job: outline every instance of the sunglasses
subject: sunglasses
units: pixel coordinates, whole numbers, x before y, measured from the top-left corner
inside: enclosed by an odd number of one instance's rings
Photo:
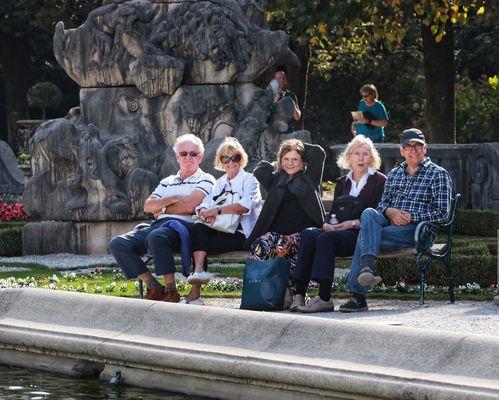
[[[225,155],[220,157],[220,162],[221,160],[222,164],[227,164],[231,161],[236,162],[236,163],[241,161],[241,156],[240,154],[236,154],[232,156],[227,156]]]
[[[366,98],[372,96],[369,94],[361,94],[362,99],[363,98]]]
[[[194,157],[198,156],[199,153],[194,151],[186,152],[188,151],[182,151],[178,153],[181,157],[188,157],[186,156]]]

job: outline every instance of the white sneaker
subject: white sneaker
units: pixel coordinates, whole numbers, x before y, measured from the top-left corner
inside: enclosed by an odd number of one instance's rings
[[[193,272],[195,273],[189,275],[186,282],[192,285],[200,285],[205,284],[209,282],[212,276],[213,275],[207,272]]]

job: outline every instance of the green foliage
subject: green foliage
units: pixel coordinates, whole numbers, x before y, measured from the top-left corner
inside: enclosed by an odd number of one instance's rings
[[[17,160],[19,164],[22,164],[29,163],[32,157],[30,153],[21,152],[16,155]]]
[[[489,254],[480,254],[466,255],[456,254],[452,256],[452,264],[455,286],[473,282],[475,282],[484,288],[496,283],[497,277],[497,257]],[[402,280],[408,283],[417,284],[419,281],[419,274],[416,266],[414,257],[403,257],[397,258],[382,259],[378,260],[377,267],[385,285],[395,285],[398,281]],[[430,285],[445,286],[448,284],[443,265],[435,261],[430,267],[426,275],[426,283]]]
[[[6,227],[0,230],[0,256],[4,256],[9,257],[22,255],[22,226],[14,226],[10,227]]]
[[[456,95],[456,106],[457,112],[456,119],[459,142],[466,143],[495,141],[499,140],[499,134],[496,129],[499,125],[499,117],[497,111],[499,108],[499,97],[498,76],[496,76],[476,82],[464,78],[457,86]]]
[[[49,108],[50,109],[57,108],[61,102],[63,97],[61,90],[54,84],[50,82],[38,82],[29,89],[27,95],[28,102],[29,106],[34,107],[40,107],[43,111],[43,118],[45,118],[45,109]]]
[[[458,209],[456,213],[456,219],[453,232],[457,234],[495,237],[499,228],[499,212],[465,209]]]

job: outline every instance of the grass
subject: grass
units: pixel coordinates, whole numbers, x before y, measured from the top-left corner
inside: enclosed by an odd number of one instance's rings
[[[34,286],[40,288],[44,287],[57,289],[124,297],[139,297],[138,291],[135,280],[127,281],[119,270],[116,264],[93,266],[85,267],[85,273],[74,271],[61,272],[35,263],[9,262],[1,262],[4,266],[29,268],[29,271],[3,271],[0,267],[0,287],[23,286]],[[241,297],[242,284],[244,260],[235,261],[213,260],[210,264],[210,270],[217,278],[208,285],[204,285],[202,291],[202,297],[213,297],[236,298]],[[418,300],[418,287],[405,288],[398,285],[382,291],[377,290],[370,293],[370,297],[405,300]],[[469,288],[455,289],[456,300],[489,300],[498,294],[497,290],[481,289],[473,286]],[[454,235],[454,242],[456,247],[464,247],[468,244],[475,247],[477,243],[495,243],[497,239],[493,237],[481,237],[465,235]],[[437,288],[426,293],[426,300],[448,300],[448,295],[444,289]],[[344,281],[340,279],[334,293],[334,297],[345,298],[351,295],[343,289]],[[189,290],[189,286],[183,282],[177,281],[181,295],[185,295]],[[351,260],[338,260],[335,268],[349,268]],[[441,234],[437,239],[438,243],[444,241],[445,237]],[[314,295],[318,292],[312,287],[309,295]]]
[[[11,263],[11,266],[29,267],[31,271],[16,271],[0,272],[0,287],[27,286],[60,290],[72,291],[123,297],[138,297],[138,291],[135,280],[127,281],[117,268],[97,268],[85,273],[76,271],[63,273],[35,264]],[[213,280],[209,285],[203,285],[202,297],[239,298],[241,294],[243,269],[243,264],[217,264],[210,267],[210,271],[215,274],[218,279]],[[370,298],[377,298],[407,300],[418,300],[418,294],[417,287],[405,288],[398,286],[388,288],[384,291],[371,291]],[[456,289],[456,300],[473,300],[477,301],[490,300],[497,292],[475,288],[461,292]],[[443,289],[431,289],[426,294],[426,300],[448,300],[448,293]],[[343,289],[344,280],[339,280],[333,294],[336,298],[347,298],[351,295]],[[179,293],[184,296],[189,290],[189,285],[178,280]],[[312,296],[318,293],[315,288],[311,288],[308,294]]]

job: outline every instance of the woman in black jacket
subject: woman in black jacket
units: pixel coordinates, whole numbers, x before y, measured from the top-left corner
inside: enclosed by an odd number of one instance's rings
[[[308,227],[320,227],[324,224],[325,211],[322,203],[320,190],[324,166],[325,153],[321,146],[305,143],[297,139],[289,139],[282,143],[277,154],[277,171],[274,165],[266,161],[260,162],[253,172],[260,184],[268,193],[261,212],[253,230],[247,242],[251,243],[252,259],[270,259],[278,256],[290,259],[291,263],[290,277],[293,278],[297,253],[300,243],[301,231]]]
[[[338,222],[334,215],[329,215],[326,222],[321,229],[317,228],[310,228],[303,231],[301,246],[299,250],[295,273],[295,294],[289,311],[297,311],[307,313],[333,311],[334,307],[331,296],[336,256],[344,257],[353,255],[358,237],[360,225],[359,219],[351,218]],[[336,202],[341,196],[350,195],[349,200],[353,201],[360,200],[361,209],[377,207],[383,193],[386,176],[377,171],[381,164],[380,156],[370,139],[362,135],[356,135],[337,160],[339,168],[350,170],[348,174],[337,179],[334,196]],[[319,295],[314,298],[305,306],[305,297],[310,279],[319,283]]]

